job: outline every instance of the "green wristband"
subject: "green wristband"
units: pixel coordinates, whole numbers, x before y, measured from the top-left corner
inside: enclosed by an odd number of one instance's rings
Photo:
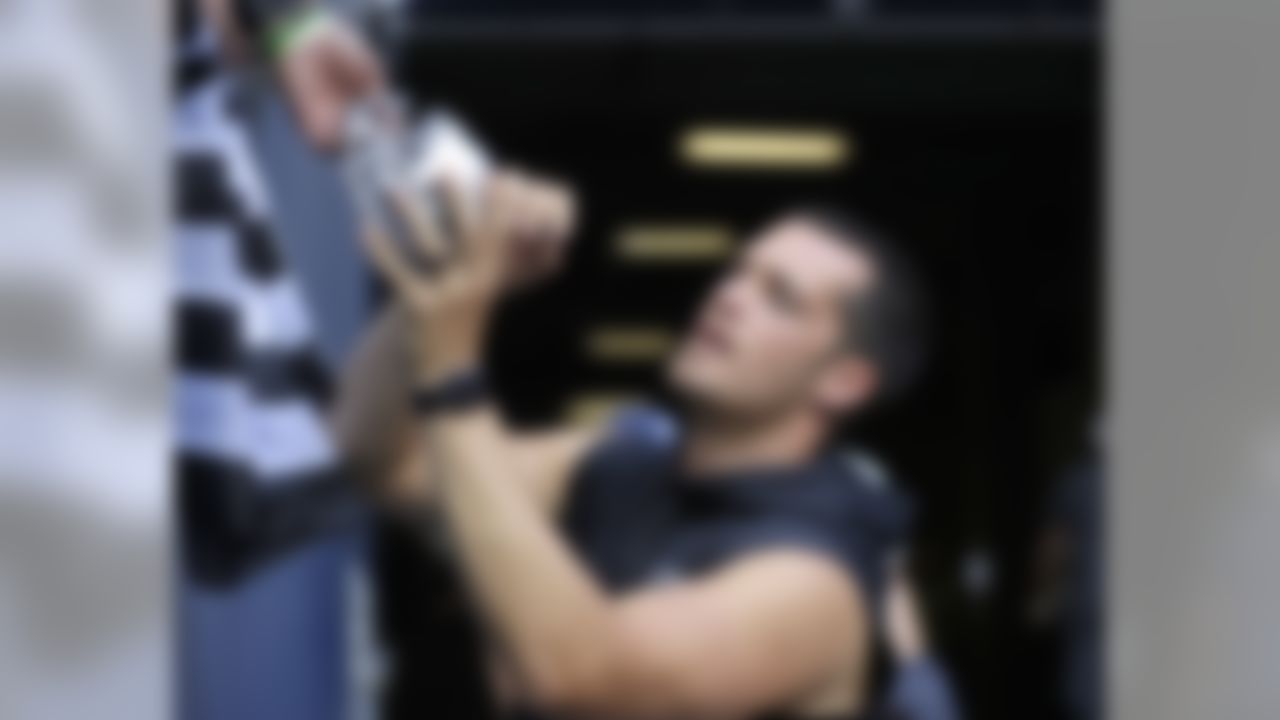
[[[267,29],[265,45],[270,59],[274,62],[278,61],[301,42],[318,30],[328,25],[330,21],[329,14],[322,8],[314,5],[310,5],[288,14],[271,24]]]

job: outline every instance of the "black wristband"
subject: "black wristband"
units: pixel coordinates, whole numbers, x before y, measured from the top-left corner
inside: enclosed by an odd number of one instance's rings
[[[411,398],[412,407],[415,413],[420,416],[465,410],[483,404],[491,398],[490,386],[484,373],[478,368],[468,368],[432,385],[418,388],[413,391]]]

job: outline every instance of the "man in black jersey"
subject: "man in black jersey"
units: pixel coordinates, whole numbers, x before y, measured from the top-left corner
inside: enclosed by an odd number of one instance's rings
[[[875,621],[886,582],[886,558],[901,539],[906,519],[896,494],[826,447],[840,423],[905,385],[918,359],[918,309],[910,278],[891,247],[868,230],[817,212],[787,212],[751,238],[709,294],[668,366],[668,379],[683,405],[679,421],[655,411],[625,412],[607,427],[528,435],[509,430],[489,397],[481,366],[490,313],[510,271],[512,237],[564,238],[572,226],[566,191],[526,177],[504,174],[493,180],[482,203],[452,202],[457,237],[446,238],[417,212],[403,213],[437,270],[419,273],[383,235],[368,236],[368,251],[398,297],[355,361],[338,426],[349,453],[401,508],[430,499],[443,515],[471,595],[494,643],[494,686],[516,709],[544,716],[631,717],[855,717],[868,710]]]

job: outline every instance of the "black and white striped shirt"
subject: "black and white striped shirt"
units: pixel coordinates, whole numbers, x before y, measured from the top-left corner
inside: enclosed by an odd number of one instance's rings
[[[188,568],[201,580],[229,582],[269,558],[346,522],[353,510],[325,418],[332,382],[314,343],[310,317],[297,282],[287,268],[272,231],[270,199],[257,168],[244,123],[237,110],[238,79],[216,67],[212,37],[196,22],[180,29],[178,94],[172,126],[175,164],[176,320],[178,378],[175,390],[177,457],[181,519]]]

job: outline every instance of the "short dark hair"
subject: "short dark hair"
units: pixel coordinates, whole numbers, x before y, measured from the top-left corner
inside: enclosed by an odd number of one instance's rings
[[[844,211],[820,206],[799,208],[787,215],[813,225],[870,259],[875,272],[870,287],[850,299],[846,305],[846,339],[849,346],[868,356],[877,367],[880,377],[879,398],[898,397],[913,386],[924,369],[928,351],[930,318],[924,290],[914,266],[897,246],[869,223]]]

